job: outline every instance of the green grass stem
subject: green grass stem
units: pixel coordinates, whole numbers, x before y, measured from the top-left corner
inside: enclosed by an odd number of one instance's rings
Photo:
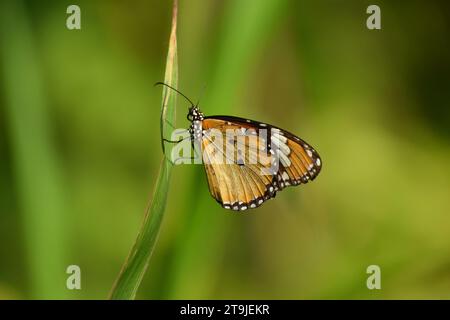
[[[157,240],[165,209],[172,167],[168,158],[164,155],[161,164],[153,196],[146,211],[145,217],[141,229],[135,242],[110,293],[110,299],[134,299],[140,284],[146,271]],[[177,47],[177,40],[176,36],[178,1],[175,0],[173,5],[172,26],[171,30],[164,82],[176,88],[178,80]],[[174,123],[175,119],[176,99],[176,93],[163,86],[163,93],[161,117],[161,135],[166,137],[169,136],[170,130],[168,123]]]

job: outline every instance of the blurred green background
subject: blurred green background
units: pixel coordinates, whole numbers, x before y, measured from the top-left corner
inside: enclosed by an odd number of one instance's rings
[[[287,189],[258,209],[239,214],[222,209],[210,196],[202,166],[178,166],[174,168],[168,206],[157,246],[137,297],[141,299],[191,298],[239,299],[450,298],[450,129],[450,7],[445,1],[360,1],[230,0],[226,1],[180,0],[178,30],[179,88],[195,101],[206,83],[200,106],[207,115],[229,114],[271,123],[298,134],[318,150],[325,165],[319,177],[311,184]],[[162,156],[159,132],[161,90],[152,84],[163,79],[170,27],[171,1],[76,1],[81,8],[81,30],[66,29],[66,7],[74,2],[2,0],[0,7],[0,299],[34,298],[79,299],[105,299],[137,235]],[[81,266],[82,290],[66,290],[66,267],[72,264]],[[366,29],[366,7],[372,3],[381,6],[382,30]],[[382,268],[382,290],[368,290],[366,268],[374,263]],[[187,127],[186,114],[188,105],[179,98],[177,127]]]

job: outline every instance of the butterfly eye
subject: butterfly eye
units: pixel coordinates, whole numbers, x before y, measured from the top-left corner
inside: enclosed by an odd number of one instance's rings
[[[192,113],[188,113],[190,114],[187,114],[187,120],[189,121],[193,121],[194,117]]]

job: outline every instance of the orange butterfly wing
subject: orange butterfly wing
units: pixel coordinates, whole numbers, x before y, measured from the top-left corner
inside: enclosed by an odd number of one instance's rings
[[[315,178],[320,172],[322,165],[321,159],[316,151],[304,141],[292,134],[277,127],[240,118],[227,116],[213,116],[204,118],[202,123],[203,135],[201,143],[203,160],[211,195],[226,209],[241,210],[258,207],[265,201],[276,196],[277,191],[287,186],[305,183]],[[242,130],[242,128],[248,132],[256,131],[256,134],[247,134],[245,139],[230,141],[226,134],[227,130]],[[256,135],[260,129],[266,129],[270,134],[270,143]],[[263,174],[264,170],[269,170],[275,157],[279,164],[273,175]],[[211,130],[222,135],[222,139],[217,140],[207,133]],[[234,143],[233,153],[229,154],[225,151]],[[239,153],[239,147],[243,147],[245,152]],[[264,152],[260,151],[265,148],[261,144],[268,146]]]

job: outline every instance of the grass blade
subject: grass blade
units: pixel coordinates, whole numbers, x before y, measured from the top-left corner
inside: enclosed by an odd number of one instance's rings
[[[110,294],[110,299],[134,299],[137,291],[148,266],[159,232],[165,209],[172,166],[168,158],[165,155],[162,160],[153,196],[147,209],[143,224],[133,247],[131,250],[113,287]],[[164,82],[176,88],[178,80],[177,49],[176,31],[177,25],[177,19],[178,1],[175,0],[173,6],[172,26],[171,30]],[[165,87],[163,87],[163,95],[161,117],[161,138],[169,136],[170,130],[167,123],[174,123],[175,119],[176,96],[174,92]]]
[[[27,268],[30,284],[27,290],[27,298],[38,299],[63,299],[68,297],[68,291],[65,287],[65,271],[68,264],[67,255],[67,209],[64,204],[64,185],[56,150],[52,138],[50,116],[37,52],[32,27],[29,23],[25,6],[23,1],[0,1],[0,61],[5,89],[5,112],[10,137],[14,173],[24,231]],[[11,251],[9,259],[16,259],[17,252]]]

